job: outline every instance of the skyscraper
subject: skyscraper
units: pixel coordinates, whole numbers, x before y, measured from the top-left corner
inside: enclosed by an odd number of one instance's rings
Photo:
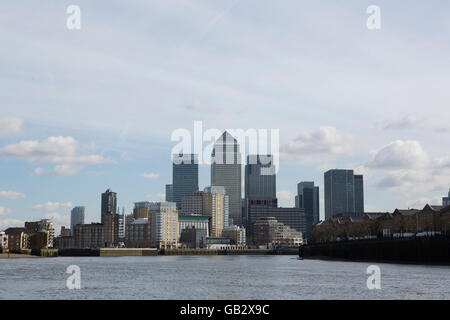
[[[73,227],[78,224],[84,224],[85,222],[85,207],[81,206],[76,206],[78,207],[74,207],[71,211],[71,222],[70,226],[72,233],[73,231]]]
[[[338,214],[357,213],[364,213],[363,177],[360,175],[355,178],[353,170],[332,169],[324,173],[325,191],[325,218],[328,219]],[[360,212],[356,211],[358,210],[363,210]]]
[[[242,225],[241,189],[241,155],[237,140],[226,131],[225,131],[219,139],[215,142],[211,156],[211,186],[221,186],[225,187],[225,191],[229,198],[229,215],[231,224]]]
[[[110,189],[107,189],[101,196],[101,212],[102,218],[101,222],[103,223],[103,215],[109,212],[116,213],[117,213],[117,194]]]
[[[306,234],[303,236],[310,240],[313,225],[319,221],[319,186],[314,186],[314,182],[300,182],[297,187],[298,190],[295,199],[295,204],[297,208],[302,208],[305,210],[306,230]]]
[[[173,185],[171,184],[166,184],[165,191],[165,198],[166,202],[173,202]]]
[[[182,199],[184,196],[191,195],[196,191],[198,191],[198,154],[174,154],[172,160],[173,166],[172,201],[176,202],[177,208],[181,208],[182,203]]]
[[[220,186],[211,186],[205,188],[202,194],[203,199],[202,208],[203,212],[202,215],[211,217],[210,222],[209,228],[211,236],[216,237],[221,237],[223,229],[229,226],[229,197],[226,193],[225,187]]]
[[[276,198],[276,177],[275,168],[272,164],[273,159],[271,155],[247,155],[247,163],[245,167],[245,198],[255,197]]]

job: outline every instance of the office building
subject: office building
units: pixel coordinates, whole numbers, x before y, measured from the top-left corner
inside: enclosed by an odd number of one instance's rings
[[[133,210],[133,215],[134,219],[150,218],[149,217],[149,212],[151,205],[152,204],[148,201],[143,201],[141,202],[135,202],[134,204],[135,206]]]
[[[173,181],[172,185],[173,191],[173,202],[176,202],[177,208],[180,209],[182,204],[182,198],[185,196],[192,195],[196,191],[198,191],[198,154],[174,154],[172,159],[173,163]]]
[[[295,198],[296,207],[305,209],[306,228],[304,236],[306,239],[310,239],[313,225],[319,222],[320,217],[319,208],[319,187],[314,185],[314,182],[300,182],[297,186],[297,194]]]
[[[158,248],[177,248],[179,236],[178,231],[178,213],[176,203],[172,202],[159,202],[155,203],[152,203],[152,206],[150,210],[150,217],[151,233],[152,245]]]
[[[71,222],[70,229],[73,230],[73,227],[77,224],[84,224],[85,222],[85,207],[81,206],[76,206],[78,207],[74,207],[71,211]]]
[[[353,170],[332,169],[324,173],[325,199],[325,220],[338,214],[347,213],[353,213],[360,211],[364,212],[363,177],[360,175],[356,175],[356,180]]]
[[[230,225],[242,225],[241,188],[241,162],[242,162],[239,144],[235,138],[225,131],[219,139],[215,142],[211,156],[211,186],[223,186],[229,198],[229,211]]]
[[[117,213],[117,194],[110,189],[107,189],[101,196],[101,215],[102,219],[103,219],[103,215],[109,212],[116,213]],[[101,221],[103,224],[103,220]]]
[[[181,234],[180,235],[180,241],[179,241],[182,248],[196,248],[194,249],[201,248],[201,247],[203,243],[203,239],[207,237],[207,230],[205,229],[198,229],[192,226],[193,227],[188,227],[182,230]]]
[[[203,211],[202,205],[203,199],[203,192],[201,191],[197,191],[192,194],[193,195],[184,196],[182,199],[181,214],[186,215],[201,215]]]
[[[165,201],[168,202],[173,202],[173,185],[171,184],[166,184],[165,189]]]
[[[275,168],[273,165],[273,159],[272,155],[247,155],[247,163],[245,167],[245,198],[257,197],[272,198],[276,198],[276,173]]]
[[[205,188],[203,194],[203,202],[202,207],[203,211],[202,215],[211,217],[210,221],[209,230],[211,237],[222,237],[222,230],[229,225],[229,196],[225,192],[225,188],[222,186],[211,186]]]
[[[229,226],[224,228],[222,234],[223,237],[231,240],[231,244],[240,245],[245,245],[246,243],[246,228],[234,225],[233,226]]]

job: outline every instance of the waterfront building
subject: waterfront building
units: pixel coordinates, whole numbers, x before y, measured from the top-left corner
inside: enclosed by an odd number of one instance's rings
[[[101,218],[103,219],[103,215],[109,212],[117,213],[117,193],[113,192],[111,189],[107,189],[101,196]],[[101,220],[102,224],[104,220]]]
[[[201,191],[197,191],[192,194],[193,195],[184,196],[182,199],[181,214],[186,215],[201,215],[203,211],[203,206],[202,208],[203,200],[203,192]]]
[[[212,217],[209,221],[209,232],[212,237],[222,237],[222,230],[229,225],[229,196],[227,195],[223,186],[211,186],[205,188],[203,194],[203,202],[202,207],[203,211],[202,215],[205,216]]]
[[[148,248],[152,246],[151,239],[151,229],[150,224],[148,218],[141,218],[136,220],[135,220],[130,224],[127,225],[126,234],[126,242],[125,240],[126,247],[133,248]]]
[[[156,202],[155,204],[154,202],[150,211],[150,215],[151,233],[152,245],[158,248],[177,248],[178,246],[179,233],[178,228],[178,214],[177,207],[175,202]]]
[[[38,250],[43,249],[48,249],[49,247],[49,231],[43,229],[36,232],[34,233],[29,236],[29,248],[32,249]]]
[[[42,230],[45,230],[49,232],[48,239],[48,247],[53,247],[53,242],[55,234],[54,226],[50,219],[42,219],[39,221],[29,222],[25,222],[25,233],[29,236]]]
[[[173,184],[166,184],[165,189],[165,201],[168,202],[173,202]]]
[[[7,238],[9,252],[10,251],[19,251],[22,249],[27,249],[29,246],[28,235],[25,231],[25,228],[17,227],[12,227],[5,230],[5,234],[7,235],[8,239]]]
[[[180,209],[182,205],[182,197],[192,195],[194,192],[199,190],[198,183],[198,154],[174,154],[172,159],[173,165],[172,187],[173,193],[173,202],[176,202],[177,209]]]
[[[64,235],[66,236],[59,235],[61,236],[55,237],[54,242],[54,248],[62,249],[75,248],[74,241],[74,237],[70,235]]]
[[[297,194],[295,198],[295,206],[298,208],[303,208],[305,211],[306,227],[305,234],[303,235],[306,239],[310,239],[313,225],[319,222],[320,217],[319,208],[319,187],[314,185],[314,182],[300,182],[297,186]]]
[[[445,207],[450,206],[450,188],[448,194],[448,196],[447,197],[443,197],[442,200],[442,205]]]
[[[78,207],[74,207],[71,211],[71,220],[70,229],[73,230],[74,225],[79,224],[84,224],[85,222],[85,207],[81,206],[76,206]]]
[[[103,224],[99,223],[92,223],[90,224],[80,224],[74,226],[73,235],[73,248],[101,248],[105,247],[105,229]]]
[[[199,229],[194,226],[190,226],[190,227],[185,228],[181,231],[180,236],[180,244],[182,248],[192,248],[196,249],[202,247],[203,239],[207,237],[207,229]]]
[[[118,241],[121,246],[125,240],[126,229],[125,222],[125,217],[124,208],[122,212],[122,214],[118,214]]]
[[[364,200],[363,175],[354,175],[353,170],[332,169],[324,173],[325,199],[325,219],[327,219],[341,213],[350,212],[364,212]]]
[[[119,242],[119,214],[111,212],[109,212],[105,214],[102,214],[102,218],[104,230],[104,246],[107,247],[117,247]]]
[[[8,249],[8,235],[4,232],[0,232],[0,248],[3,249]]]
[[[184,214],[178,216],[178,232],[181,237],[182,230],[189,228],[195,228],[199,230],[205,230],[206,234],[206,236],[210,236],[209,227],[209,220],[212,219],[208,216],[196,215],[184,215]]]
[[[229,198],[229,213],[230,225],[242,225],[241,190],[241,162],[242,162],[239,144],[235,138],[225,131],[219,139],[214,144],[211,156],[211,186],[223,186]]]
[[[61,236],[71,236],[72,234],[72,229],[68,229],[64,226],[61,226],[60,235]]]
[[[254,223],[259,219],[265,217],[274,217],[278,222],[282,223],[300,233],[304,235],[306,231],[306,225],[305,210],[302,208],[281,208],[273,206],[274,202],[269,199],[261,199],[257,200],[252,198],[252,202],[248,209],[248,230],[247,243],[252,243],[253,242],[252,238],[254,234]],[[259,202],[261,204],[256,204]]]
[[[246,228],[234,225],[233,226],[229,226],[224,228],[222,234],[223,238],[228,238],[230,239],[232,244],[241,245],[245,245],[246,243]]]
[[[302,233],[292,228],[285,224],[280,222],[274,217],[265,216],[259,218],[255,221],[253,225],[253,229],[252,244],[258,246],[264,246],[269,249],[278,246],[284,246],[291,247],[300,246],[303,242],[303,237]]]

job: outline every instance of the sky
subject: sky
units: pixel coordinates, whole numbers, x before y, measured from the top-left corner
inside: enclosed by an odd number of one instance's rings
[[[439,204],[450,188],[450,130],[448,123],[450,115],[450,41],[450,4],[446,1],[346,1],[340,4],[333,1],[206,0],[50,1],[2,0],[0,6],[0,230],[42,218],[52,218],[57,227],[70,224],[70,209],[74,206],[86,206],[86,222],[100,221],[100,194],[109,188],[118,193],[118,203],[128,214],[136,201],[162,201],[166,186],[172,179],[170,154],[177,142],[172,140],[172,134],[181,128],[194,135],[194,121],[201,121],[203,129],[279,130],[280,161],[277,174],[277,195],[281,206],[293,206],[297,182],[314,181],[320,188],[322,218],[323,212],[323,173],[330,168],[348,168],[365,175],[365,211],[392,211],[396,208],[423,207],[426,203]],[[371,4],[380,7],[381,29],[369,30],[366,23],[370,15],[366,11]],[[73,14],[66,9],[72,4],[80,7],[80,29],[68,29],[67,22]],[[210,184],[210,167],[202,164],[199,179],[201,189]]]

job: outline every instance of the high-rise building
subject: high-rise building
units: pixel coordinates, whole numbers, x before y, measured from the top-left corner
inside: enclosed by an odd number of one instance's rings
[[[107,189],[101,196],[101,211],[102,219],[103,219],[103,215],[109,212],[116,213],[117,213],[117,194],[110,189]],[[104,220],[101,220],[102,224]]]
[[[219,139],[215,142],[211,156],[211,186],[223,186],[229,198],[229,212],[230,224],[238,225],[238,226],[242,225],[241,189],[241,154],[237,140],[226,131],[225,131]]]
[[[306,232],[303,238],[310,239],[313,225],[319,222],[320,217],[319,208],[319,187],[314,185],[314,182],[300,182],[297,186],[297,194],[295,198],[295,203],[297,208],[302,208],[305,210],[306,228]]]
[[[202,205],[203,201],[203,192],[201,191],[197,191],[192,194],[193,195],[184,196],[182,200],[181,214],[186,215],[201,215],[203,211]]]
[[[133,210],[133,215],[134,219],[138,219],[147,218],[149,217],[149,212],[151,205],[152,204],[148,201],[143,201],[141,202],[134,202],[135,206]]]
[[[333,169],[324,173],[325,191],[325,220],[338,214],[349,213],[356,213],[361,210],[364,212],[363,178],[360,174],[355,177],[353,170]]]
[[[177,248],[179,235],[178,234],[178,213],[176,203],[172,202],[155,202],[157,203],[152,203],[152,207],[150,209],[150,216],[151,238],[153,246],[160,248]]]
[[[173,184],[166,184],[165,189],[165,201],[168,202],[173,202]]]
[[[210,221],[209,232],[212,237],[221,237],[223,229],[229,226],[229,197],[226,193],[225,187],[219,186],[211,186],[205,188],[203,194],[203,202],[202,207],[203,211],[203,215],[211,217]]]
[[[450,206],[450,191],[449,189],[448,196],[449,197],[443,197],[442,205],[445,207]]]
[[[176,202],[177,208],[181,208],[182,202],[182,198],[185,196],[192,195],[196,191],[198,191],[198,154],[174,154],[172,159],[173,165],[173,181],[172,185],[173,191],[173,202]]]
[[[78,224],[84,224],[85,222],[85,207],[81,206],[76,206],[78,207],[74,207],[71,211],[71,225],[70,229],[73,230],[73,227]]]
[[[273,160],[272,155],[247,155],[247,163],[245,167],[245,198],[256,197],[276,198],[276,173],[274,165],[272,164]]]
[[[119,214],[111,212],[109,212],[105,214],[102,214],[102,218],[104,230],[104,239],[105,247],[115,247],[118,245],[119,239]]]

